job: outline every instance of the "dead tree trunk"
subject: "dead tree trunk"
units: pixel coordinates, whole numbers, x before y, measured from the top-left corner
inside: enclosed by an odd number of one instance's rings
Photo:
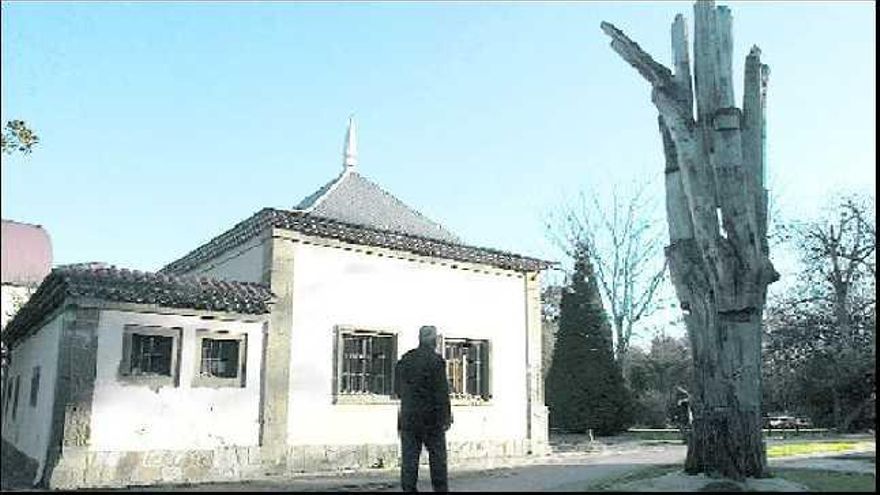
[[[766,456],[761,427],[761,326],[767,286],[779,277],[768,257],[767,226],[767,191],[764,184],[764,105],[768,67],[760,63],[760,50],[754,46],[746,59],[742,111],[734,103],[731,62],[732,42],[730,9],[714,6],[714,2],[699,0],[695,6],[694,75],[692,83],[686,24],[680,13],[674,20],[671,31],[674,72],[658,63],[612,24],[602,22],[602,30],[612,38],[611,47],[652,84],[652,101],[659,112],[659,126],[666,158],[666,199],[670,245],[665,249],[672,280],[681,305],[693,351],[696,387],[693,393],[693,428],[689,437],[685,469],[689,474],[704,473],[736,479],[765,476]]]

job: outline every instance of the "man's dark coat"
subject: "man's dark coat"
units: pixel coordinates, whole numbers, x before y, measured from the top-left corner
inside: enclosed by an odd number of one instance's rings
[[[398,422],[398,429],[407,430],[445,430],[452,422],[450,399],[444,359],[431,348],[421,346],[407,352],[398,362],[395,367],[394,387],[395,393],[401,400],[400,416]]]

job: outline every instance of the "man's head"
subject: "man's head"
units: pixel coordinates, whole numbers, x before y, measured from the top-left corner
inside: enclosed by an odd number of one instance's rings
[[[419,343],[420,347],[425,347],[432,348],[436,347],[437,337],[437,330],[435,326],[430,325],[426,325],[421,327],[419,331]]]

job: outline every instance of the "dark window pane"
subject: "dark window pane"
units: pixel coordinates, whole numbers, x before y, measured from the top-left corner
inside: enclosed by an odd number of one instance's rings
[[[32,376],[30,392],[30,403],[31,407],[36,407],[37,403],[39,387],[40,383],[40,367],[34,367]]]
[[[489,380],[490,372],[489,368],[490,364],[489,349],[489,341],[485,341],[481,343],[479,356],[481,361],[480,372],[480,395],[484,398],[488,399],[490,397]]]
[[[202,340],[202,352],[201,373],[208,376],[212,376],[222,378],[237,378],[239,370],[239,359],[240,341],[227,339],[210,339],[206,338]]]
[[[19,398],[20,380],[20,375],[18,375],[15,380],[14,393],[13,407],[12,414],[12,419],[15,420],[16,418]]]
[[[487,342],[481,340],[475,341],[467,340],[465,341],[447,341],[445,346],[444,353],[447,365],[447,376],[449,384],[450,393],[459,395],[486,396],[488,368],[487,350]]]
[[[145,335],[134,333],[131,337],[131,375],[158,375],[171,376],[171,352],[174,347],[174,338],[157,335]]]
[[[7,414],[9,411],[10,405],[12,402],[12,394],[13,380],[10,379],[7,383],[5,398],[5,405],[4,414]]]
[[[173,343],[173,337],[153,335],[132,334],[131,357],[131,374],[136,375],[158,375],[171,376],[171,367]]]
[[[340,387],[341,393],[369,393],[387,395],[391,394],[393,367],[393,359],[392,355],[394,347],[393,336],[386,335],[345,334],[342,338],[343,342],[342,369]]]

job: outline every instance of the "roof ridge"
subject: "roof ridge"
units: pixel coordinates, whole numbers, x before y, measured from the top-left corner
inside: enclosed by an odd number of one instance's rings
[[[142,304],[181,309],[191,309],[242,314],[267,314],[275,296],[267,285],[254,282],[217,279],[211,277],[150,272],[112,266],[105,267],[57,267],[50,272],[31,297],[7,325],[2,337],[4,341],[14,341],[22,337],[56,309],[69,297],[78,297],[122,303]]]
[[[354,171],[353,173],[358,175],[363,180],[380,191],[382,193],[406,209],[412,212],[419,217],[429,223],[433,224],[453,238],[461,240],[460,238],[438,222],[428,217],[415,208],[410,206],[383,188],[376,182],[371,180],[367,177]]]
[[[8,223],[12,223],[20,225],[22,225],[39,228],[39,229],[46,230],[43,226],[42,224],[37,224],[19,221],[15,220],[7,219],[0,219],[0,221]]]
[[[295,210],[310,211],[317,207],[322,202],[333,192],[344,179],[349,174],[353,172],[349,167],[345,167],[340,174],[323,185],[316,191],[302,199],[293,209]]]
[[[101,276],[119,276],[123,277],[128,276],[135,277],[154,278],[171,282],[179,281],[184,282],[201,282],[205,281],[213,283],[224,283],[233,286],[239,286],[265,288],[269,289],[269,285],[259,282],[234,280],[217,278],[203,275],[189,274],[179,274],[126,268],[110,264],[103,266],[79,266],[63,265],[55,268],[49,273],[56,272],[61,275],[80,274],[86,273]]]
[[[269,207],[264,207],[248,217],[244,219],[188,252],[182,256],[160,268],[156,273],[173,273],[176,264],[188,258],[197,256],[200,251],[210,251],[212,246],[220,243],[230,238],[229,247],[233,247],[245,241],[237,242],[232,238],[237,233],[244,230],[252,224],[259,221],[272,214],[273,208]],[[251,236],[246,236],[247,240]]]
[[[502,268],[520,270],[541,270],[555,263],[498,249],[465,244],[459,239],[453,241],[344,221],[298,210],[287,210],[267,207],[162,268],[158,273],[175,274],[189,269],[251,239],[262,229],[268,227],[292,230],[320,237],[340,239],[344,242],[370,245],[411,252],[415,254],[486,264]]]
[[[312,214],[302,215],[305,217],[319,218],[323,221],[335,223],[349,227],[381,233],[398,235],[414,239],[457,247],[471,248],[502,255],[539,260],[536,258],[494,248],[490,248],[466,243],[459,241],[452,241],[441,239],[405,232],[388,229],[382,229],[367,225],[358,224],[319,215]],[[275,210],[284,213],[288,213],[288,211],[283,210]],[[289,211],[291,213],[297,213],[294,211]]]

